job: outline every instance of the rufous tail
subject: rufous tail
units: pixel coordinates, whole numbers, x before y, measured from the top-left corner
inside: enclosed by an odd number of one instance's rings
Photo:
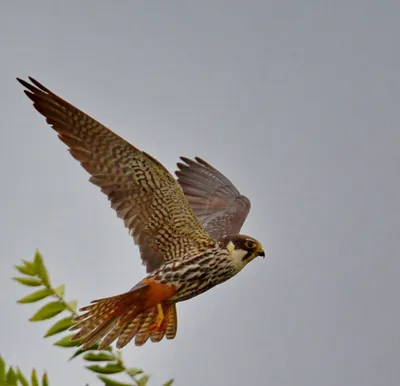
[[[138,285],[128,292],[112,297],[95,300],[89,305],[80,309],[85,312],[74,319],[76,323],[70,330],[80,330],[72,337],[72,341],[83,338],[81,344],[84,349],[89,348],[101,340],[98,350],[109,345],[118,338],[117,343],[117,348],[122,348],[135,338],[135,345],[140,346],[147,342],[149,338],[154,342],[158,342],[162,340],[164,336],[168,339],[172,339],[176,336],[177,326],[177,315],[175,303],[160,303],[163,313],[164,318],[160,325],[154,326],[159,310],[153,301],[149,302],[149,298],[153,293],[151,285],[144,283]]]

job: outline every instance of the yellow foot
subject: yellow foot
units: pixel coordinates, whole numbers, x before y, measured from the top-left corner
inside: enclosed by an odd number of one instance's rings
[[[163,323],[165,317],[164,315],[163,308],[161,304],[157,304],[157,312],[158,312],[153,323],[149,326],[149,330],[154,331],[152,332],[159,331]]]

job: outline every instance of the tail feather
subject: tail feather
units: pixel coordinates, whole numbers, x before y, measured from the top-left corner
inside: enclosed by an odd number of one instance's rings
[[[175,304],[163,304],[164,320],[160,328],[154,331],[153,323],[155,320],[158,312],[156,307],[147,308],[146,304],[146,285],[139,285],[127,293],[113,297],[95,300],[89,305],[80,309],[85,312],[74,319],[76,323],[70,330],[80,330],[71,338],[74,340],[83,338],[82,345],[85,350],[101,340],[99,350],[109,345],[117,339],[117,348],[122,348],[135,338],[135,345],[140,346],[144,344],[150,339],[154,342],[158,342],[162,340],[165,335],[167,339],[172,339],[175,337],[177,328],[177,316]]]
[[[165,335],[168,339],[168,333],[169,329],[170,331],[174,330],[175,332],[174,336],[175,338],[176,330],[176,304],[168,304],[163,307],[163,311],[165,316],[165,319],[161,330],[153,333],[150,336],[151,341],[155,343],[161,341],[164,337]]]
[[[109,331],[102,341],[99,347],[99,350],[103,349],[109,345],[118,338],[121,333],[130,320],[135,317],[136,313],[135,310],[130,310],[126,315],[122,316],[118,319],[118,323],[116,325],[113,329]]]
[[[174,302],[169,309],[169,323],[166,329],[166,331],[165,335],[167,339],[174,339],[176,335],[178,326],[177,312],[176,308],[176,304]]]
[[[88,348],[97,342],[112,331],[115,327],[121,325],[117,322],[121,321],[121,317],[129,315],[129,317],[134,319],[136,316],[144,311],[143,307],[147,285],[138,285],[126,293],[109,298],[95,300],[88,306],[79,309],[86,312],[76,317],[73,321],[78,323],[71,327],[71,330],[81,330],[73,336],[71,340],[76,340],[86,336],[82,342],[83,348]]]
[[[146,343],[149,338],[151,334],[151,332],[149,328],[155,318],[157,314],[157,312],[156,308],[152,308],[141,320],[141,322],[138,330],[135,336],[135,345],[137,346],[141,346]]]
[[[160,330],[154,331],[151,330],[151,325],[157,314],[157,310],[155,307],[142,313],[129,323],[126,324],[117,341],[117,348],[121,348],[128,344],[134,337],[135,346],[141,346],[146,343],[149,339],[153,342],[158,342],[162,340],[164,336],[168,339],[172,339],[176,336],[177,326],[177,321],[176,304],[163,304],[163,310],[165,318]]]
[[[154,343],[156,343],[160,341],[164,338],[166,331],[166,330],[162,329],[164,330],[153,332],[150,336],[150,340]]]
[[[82,314],[74,318],[75,325],[70,330],[84,329],[88,328],[92,330],[99,325],[106,323],[109,318],[117,317],[125,313],[127,307],[131,308],[133,305],[137,308],[142,302],[143,295],[148,286],[140,284],[136,286],[131,290],[123,294],[106,298],[93,300],[90,305],[80,308],[80,311],[87,311]],[[81,333],[79,337],[83,336]]]
[[[94,345],[114,328],[117,322],[117,320],[113,319],[111,319],[106,322],[102,324],[91,332],[90,334],[86,336],[83,342],[82,347],[83,349],[87,349]],[[72,338],[75,339],[75,336]]]
[[[136,335],[141,326],[141,325],[143,318],[146,318],[149,311],[146,311],[127,324],[124,329],[121,333],[116,344],[117,348],[121,348],[128,344]]]

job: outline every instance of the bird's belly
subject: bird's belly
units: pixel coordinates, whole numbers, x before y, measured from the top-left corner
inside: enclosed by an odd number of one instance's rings
[[[173,285],[177,287],[177,292],[171,300],[175,302],[180,302],[197,296],[207,291],[215,286],[224,282],[232,277],[237,273],[235,269],[227,266],[225,269],[221,268],[218,270],[200,270],[187,275],[183,274]]]
[[[190,299],[199,295],[207,291],[217,285],[222,283],[222,281],[216,282],[212,281],[205,283],[183,283],[174,297],[169,300],[176,302],[181,302]]]
[[[167,301],[178,302],[190,299],[203,293],[215,286],[224,282],[232,277],[239,271],[230,257],[227,251],[216,250],[201,255],[193,256],[183,260],[169,261],[148,276],[162,283],[176,288],[176,294]]]

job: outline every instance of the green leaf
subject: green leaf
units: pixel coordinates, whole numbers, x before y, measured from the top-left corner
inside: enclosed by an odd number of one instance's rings
[[[99,352],[101,353],[88,353],[83,356],[83,359],[88,361],[92,361],[96,362],[101,361],[112,361],[116,358],[111,354],[103,352]]]
[[[31,382],[32,386],[39,386],[38,378],[37,377],[36,371],[34,368],[32,371],[31,378]]]
[[[48,273],[43,261],[41,254],[37,251],[34,257],[34,264],[36,268],[38,276],[41,278],[45,286],[50,286],[50,283]]]
[[[62,285],[58,286],[58,287],[54,289],[55,294],[61,298],[64,296],[65,290],[65,285]]]
[[[79,345],[82,341],[82,339],[75,340],[71,340],[71,337],[73,336],[72,334],[66,336],[54,343],[54,345],[61,347],[66,347],[66,348],[70,347],[74,347]]]
[[[16,374],[12,367],[10,367],[7,373],[6,380],[6,385],[14,385],[16,386],[17,384],[18,379]]]
[[[33,272],[34,275],[38,274],[37,273],[37,272],[34,262],[32,262],[22,259],[23,262],[25,266],[29,271]]]
[[[149,376],[148,375],[144,375],[137,381],[137,385],[140,386],[146,386],[149,379]]]
[[[77,300],[74,300],[72,301],[68,303],[67,303],[70,308],[75,312],[77,311]]]
[[[48,379],[48,377],[47,372],[44,372],[42,379],[42,386],[49,386]]]
[[[0,384],[5,383],[6,379],[6,365],[4,360],[0,355]]]
[[[79,349],[68,359],[69,361],[85,352],[89,351],[91,349],[81,349],[83,348]],[[100,345],[96,343],[96,347],[93,349],[98,349],[96,348]]]
[[[15,268],[21,273],[30,276],[34,276],[36,275],[36,271],[35,267],[31,264],[32,265],[28,265],[24,264],[25,265],[16,265]]]
[[[144,371],[140,369],[136,368],[129,368],[125,370],[127,371],[126,372],[130,375],[134,377],[134,376],[138,375],[143,374]]]
[[[162,385],[165,386],[171,386],[173,384],[174,380],[175,379],[171,379],[164,384]]]
[[[42,280],[35,278],[16,277],[15,277],[12,279],[24,285],[29,286],[36,287],[34,286],[39,286],[43,284]]]
[[[66,309],[66,307],[64,303],[60,301],[55,301],[45,305],[36,312],[30,319],[30,321],[39,321],[46,320],[55,316]]]
[[[29,383],[25,376],[24,376],[19,368],[17,368],[17,377],[22,386],[29,386]]]
[[[98,378],[103,381],[106,386],[132,386],[132,384],[130,384],[119,382],[110,378],[103,376],[99,375]]]
[[[117,364],[107,364],[109,365],[103,367],[98,365],[96,365],[86,366],[86,368],[94,372],[102,374],[112,374],[119,373],[125,370],[124,369],[124,368]]]
[[[71,316],[69,316],[58,321],[47,331],[44,337],[48,337],[56,334],[66,330],[73,325],[73,320],[72,322],[73,317]]]
[[[32,293],[32,294],[26,296],[18,301],[18,303],[30,303],[38,301],[52,294],[51,290],[47,289],[48,288],[44,288],[42,289],[37,291]]]
[[[93,350],[97,350],[100,344],[101,343],[96,343],[90,347],[86,349],[78,349],[69,359],[69,361],[82,354],[83,353],[88,352]],[[109,346],[106,347],[101,350],[102,351],[112,351],[111,347]],[[115,359],[113,356],[113,360]],[[80,342],[82,340],[81,338]]]

